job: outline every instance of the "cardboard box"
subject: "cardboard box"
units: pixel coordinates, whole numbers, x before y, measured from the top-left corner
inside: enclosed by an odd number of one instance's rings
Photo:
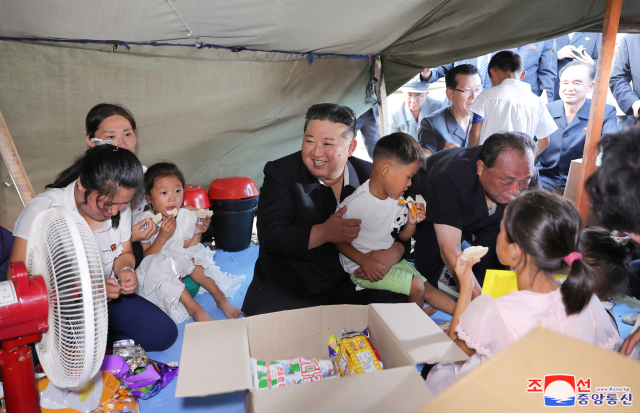
[[[481,366],[462,378],[435,398],[420,411],[421,413],[462,412],[486,413],[505,412],[536,412],[552,410],[545,404],[545,380],[554,380],[544,376],[574,376],[576,393],[590,395],[588,405],[580,405],[579,400],[575,400],[576,411],[582,412],[619,410],[629,412],[640,412],[640,363],[627,358],[616,352],[606,350],[552,331],[539,327],[494,356]],[[603,405],[594,405],[591,395],[600,392],[596,389],[606,387],[629,388],[629,391],[611,391],[605,393],[616,393],[618,401],[617,405],[608,405],[606,397]],[[620,401],[621,395],[632,393],[632,406],[623,406]],[[546,386],[550,394],[553,389]],[[590,392],[586,392],[587,384]]]
[[[415,367],[416,363],[467,360],[466,355],[415,303],[401,304],[374,304],[366,306],[341,305],[309,308],[262,315],[239,319],[190,324],[186,326],[175,397],[194,397],[248,390],[245,405],[245,411],[262,412],[328,412],[332,411],[375,412],[413,412],[423,406],[433,397]],[[259,390],[253,388],[249,357],[264,360],[288,359],[296,357],[328,359],[328,340],[332,333],[341,338],[342,329],[368,325],[371,342],[380,355],[385,370],[353,376],[279,388]]]

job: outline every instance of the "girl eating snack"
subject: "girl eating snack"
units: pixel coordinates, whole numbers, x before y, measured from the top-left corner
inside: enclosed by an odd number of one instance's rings
[[[237,318],[242,313],[228,301],[224,294],[242,280],[214,280],[211,274],[207,274],[203,266],[204,247],[200,242],[201,234],[205,232],[210,223],[210,218],[205,218],[202,222],[198,222],[196,212],[181,208],[183,200],[184,177],[176,165],[169,163],[158,163],[151,166],[144,175],[145,198],[153,214],[162,214],[162,221],[158,224],[160,231],[142,243],[145,257],[137,270],[138,282],[136,292],[162,309],[177,323],[182,323],[191,315],[195,321],[208,321],[212,320],[202,307],[190,295],[181,279],[188,275],[211,294],[219,307],[228,318]],[[155,225],[151,219],[149,225]]]

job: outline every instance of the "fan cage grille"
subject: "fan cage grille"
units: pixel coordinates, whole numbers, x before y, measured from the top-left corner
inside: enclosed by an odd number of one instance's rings
[[[73,219],[83,244],[89,271],[88,275],[82,271],[78,261],[85,258],[78,255],[68,224],[61,212],[54,208],[43,212],[42,220],[34,219],[34,225],[39,224],[39,234],[30,234],[29,244],[33,241],[35,248],[28,248],[28,264],[29,274],[40,273],[45,279],[49,296],[49,328],[41,342],[37,343],[36,348],[44,370],[53,384],[61,388],[76,388],[84,386],[83,377],[92,377],[97,374],[101,366],[106,347],[108,327],[108,316],[106,292],[102,267],[95,236],[82,217],[74,213],[69,214]],[[90,335],[85,329],[85,311],[82,289],[83,283],[90,283],[92,293],[93,311],[94,317],[93,352],[91,366],[85,365],[85,353]]]

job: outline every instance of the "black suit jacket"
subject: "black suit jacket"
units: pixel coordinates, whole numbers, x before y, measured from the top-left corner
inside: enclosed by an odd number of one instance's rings
[[[336,211],[337,203],[332,188],[324,186],[309,172],[302,160],[301,151],[274,161],[268,162],[264,169],[264,183],[261,189],[257,215],[257,225],[260,250],[254,273],[254,278],[247,292],[242,309],[245,314],[250,315],[333,303],[333,298],[343,290],[355,291],[355,287],[341,266],[338,251],[332,243],[326,243],[309,251],[308,246],[312,226],[325,222]],[[349,185],[343,187],[341,200],[353,193],[358,186],[370,178],[372,167],[371,163],[352,157],[347,164],[349,171]]]

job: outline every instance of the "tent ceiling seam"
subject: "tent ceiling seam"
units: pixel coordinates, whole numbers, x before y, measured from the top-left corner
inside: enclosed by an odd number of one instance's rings
[[[199,36],[195,35],[193,32],[181,16],[180,14],[174,6],[171,1],[172,0],[167,0],[167,1],[171,7],[182,23],[188,31],[189,32],[187,36],[188,37],[193,37],[196,41],[198,43],[198,47],[201,47],[205,45],[200,41]]]

